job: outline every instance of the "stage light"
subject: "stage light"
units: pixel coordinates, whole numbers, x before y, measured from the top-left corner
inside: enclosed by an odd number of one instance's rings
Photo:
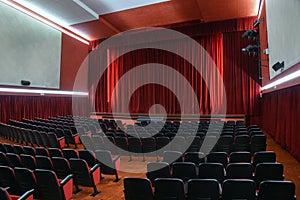
[[[245,31],[242,36],[243,38],[247,38],[251,40],[252,39],[256,39],[256,37],[258,33],[256,30],[252,30],[248,29],[250,30]]]

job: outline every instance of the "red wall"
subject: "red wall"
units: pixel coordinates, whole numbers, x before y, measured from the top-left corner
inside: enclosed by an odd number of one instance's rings
[[[84,44],[79,41],[74,39],[71,37],[64,34],[63,33],[62,40],[62,55],[61,60],[60,89],[63,90],[72,90],[73,88],[74,81],[76,77],[77,72],[85,58],[87,57],[88,53],[88,45]],[[87,90],[87,72],[86,70],[85,78],[81,80],[82,84],[82,90]]]

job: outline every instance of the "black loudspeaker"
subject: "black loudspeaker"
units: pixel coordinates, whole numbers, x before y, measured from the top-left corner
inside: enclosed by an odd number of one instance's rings
[[[272,67],[274,71],[278,71],[279,69],[283,69],[284,67],[284,60],[283,62],[279,63],[281,62],[278,62],[272,66]]]
[[[31,82],[26,80],[21,80],[21,85],[24,86],[30,86]]]

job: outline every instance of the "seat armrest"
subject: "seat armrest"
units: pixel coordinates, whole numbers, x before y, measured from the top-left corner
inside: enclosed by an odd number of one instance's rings
[[[99,162],[98,164],[96,164],[90,169],[90,173],[92,173],[97,170],[97,168],[101,167],[100,166]]]
[[[120,160],[120,155],[115,155],[112,161],[114,163],[118,161],[119,158]]]
[[[60,182],[60,185],[63,186],[69,182],[73,177],[75,175],[71,174],[69,175]]]
[[[65,179],[61,181],[60,186],[61,191],[64,195],[64,199],[67,200],[71,199],[73,194],[73,174],[69,174],[71,175],[68,175]]]
[[[32,190],[29,190],[22,195],[22,196],[17,199],[19,200],[33,200],[33,197],[34,189],[30,189]]]
[[[66,137],[60,137],[62,138],[58,138],[58,141],[62,140]]]

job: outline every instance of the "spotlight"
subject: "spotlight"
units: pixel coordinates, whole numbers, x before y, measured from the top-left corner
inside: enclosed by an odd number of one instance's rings
[[[256,45],[248,45],[247,47],[243,48],[242,49],[243,52],[248,53],[253,52],[257,50],[258,50],[258,46]]]
[[[275,72],[276,72],[280,69],[283,70],[284,66],[284,61],[280,63],[280,62],[275,63],[272,67]]]
[[[242,37],[245,38],[251,39],[255,39],[257,35],[257,31],[255,30],[249,30],[251,29],[247,30],[247,31],[243,33]]]

